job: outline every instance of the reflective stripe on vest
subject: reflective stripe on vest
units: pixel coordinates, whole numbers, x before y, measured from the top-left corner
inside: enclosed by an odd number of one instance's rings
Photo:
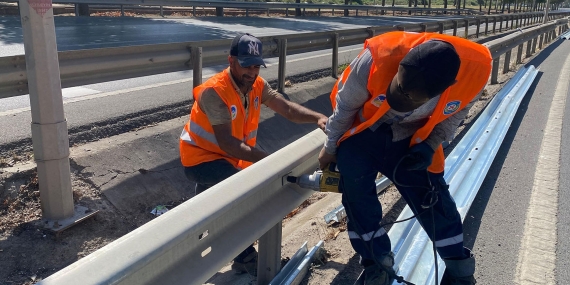
[[[441,94],[437,105],[425,125],[416,131],[411,140],[410,146],[414,145],[423,141],[428,137],[435,126],[439,123],[468,105],[475,96],[484,88],[490,75],[492,58],[488,49],[482,45],[457,37],[432,33],[389,32],[366,40],[363,49],[369,49],[372,55],[373,61],[368,79],[369,98],[360,110],[351,127],[338,141],[338,145],[345,139],[364,130],[372,125],[386,113],[391,108],[386,101],[385,93],[397,71],[400,62],[410,49],[424,42],[434,39],[446,41],[454,46],[461,59],[461,64],[459,72],[456,78],[458,82],[450,87]],[[434,173],[441,173],[444,169],[444,159],[443,150],[440,144],[434,155],[434,159],[428,170]],[[347,68],[334,86],[330,96],[333,109],[335,108],[337,92],[346,80],[351,70]]]

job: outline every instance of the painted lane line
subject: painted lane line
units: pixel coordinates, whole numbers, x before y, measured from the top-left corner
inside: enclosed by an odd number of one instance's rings
[[[515,283],[523,285],[538,284],[555,284],[556,255],[558,198],[561,139],[561,132],[567,95],[570,81],[570,56],[568,56],[561,71],[555,91],[544,133],[535,173],[534,181],[521,244],[515,278]]]
[[[133,92],[149,89],[167,86],[177,84],[191,82],[192,80],[190,75],[190,78],[171,81],[160,83],[153,84],[137,87],[101,93],[94,94],[73,98],[68,98],[64,101],[64,105],[70,103],[112,96]],[[0,112],[0,117],[18,114],[23,112],[30,111],[30,107],[22,107],[24,108],[19,108]],[[287,61],[288,63],[302,61],[309,59],[319,58],[320,57],[329,56],[329,54],[323,54],[321,55],[317,55],[305,57]],[[360,51],[362,48],[357,48],[355,49],[351,49],[340,51],[339,50],[339,54],[344,53],[355,51]],[[203,75],[203,79],[207,79],[215,74],[215,73]],[[266,64],[266,66],[274,66],[279,64],[277,63],[273,63],[269,64]],[[64,90],[63,88],[62,93],[66,92]],[[70,88],[76,88],[75,86]]]

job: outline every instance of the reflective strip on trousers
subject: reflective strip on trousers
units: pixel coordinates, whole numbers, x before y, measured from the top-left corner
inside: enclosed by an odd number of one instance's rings
[[[381,229],[364,234],[363,233],[360,237],[356,232],[352,231],[348,231],[349,240],[350,239],[361,239],[364,241],[369,241],[373,238],[377,238],[387,233],[386,232],[383,227]]]
[[[435,243],[436,247],[443,247],[457,244],[463,242],[463,233],[460,234],[456,236],[440,240],[436,241]]]

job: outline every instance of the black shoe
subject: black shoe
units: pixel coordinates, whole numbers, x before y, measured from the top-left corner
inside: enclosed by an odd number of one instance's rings
[[[454,277],[450,275],[446,272],[443,277],[441,282],[440,285],[475,285],[476,281],[473,275],[461,277]]]

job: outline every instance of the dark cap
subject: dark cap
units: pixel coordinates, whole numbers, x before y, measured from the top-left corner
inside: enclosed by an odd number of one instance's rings
[[[241,67],[248,67],[254,65],[259,65],[266,66],[262,58],[262,44],[260,40],[250,34],[246,33],[237,35],[233,40],[230,49],[230,56],[236,56]]]
[[[460,58],[452,44],[439,40],[430,40],[411,49],[408,54],[404,57],[400,63],[403,67],[407,68],[411,67],[411,69],[417,71],[419,76],[423,77],[423,82],[425,82],[425,86],[423,86],[430,96],[435,96],[442,92],[454,82],[460,67]]]

